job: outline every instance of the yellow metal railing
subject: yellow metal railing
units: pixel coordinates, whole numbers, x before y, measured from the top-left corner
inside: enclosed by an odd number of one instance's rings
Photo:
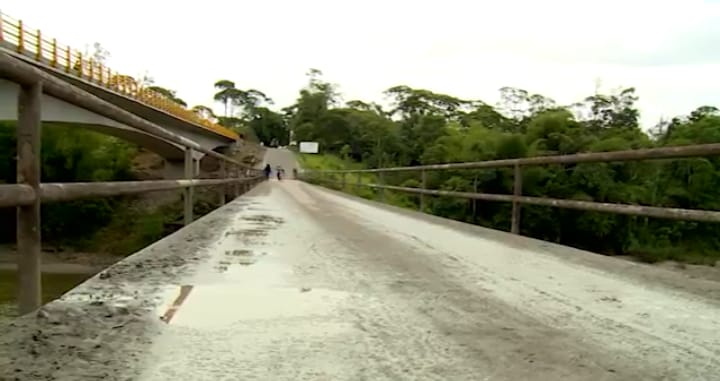
[[[238,133],[204,118],[161,94],[143,86],[130,76],[121,74],[88,57],[83,57],[81,52],[65,45],[59,44],[56,39],[44,36],[39,29],[31,29],[24,25],[22,21],[14,19],[0,12],[0,43],[7,47],[12,46],[16,52],[39,62],[95,84],[99,86],[130,97],[187,121],[201,126],[224,136],[234,139],[239,139]]]

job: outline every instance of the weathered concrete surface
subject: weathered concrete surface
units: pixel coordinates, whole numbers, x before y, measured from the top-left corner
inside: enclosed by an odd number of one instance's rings
[[[85,380],[102,375],[112,380],[535,380],[716,380],[720,370],[720,283],[688,278],[669,271],[622,261],[364,201],[294,181],[263,183],[247,195],[109,270],[110,278],[95,278],[48,307],[48,317],[27,316],[3,337],[0,348],[0,378]],[[270,150],[270,162],[288,160],[286,154]]]
[[[209,246],[221,237],[224,228],[240,210],[247,207],[248,201],[238,200],[204,217],[194,224],[154,244],[99,274],[57,300],[45,306],[36,314],[26,315],[7,325],[0,327],[0,380],[122,380],[135,379],[144,350],[161,331],[163,325],[153,311],[165,301],[159,296],[170,285],[183,284],[183,279],[194,272],[198,264],[209,257]]]
[[[142,146],[170,160],[180,160],[184,158],[184,148],[178,144],[166,140],[125,124],[100,115],[51,96],[44,93],[42,97],[42,120],[47,123],[80,127],[116,137]],[[190,123],[178,124],[166,123],[166,119],[154,114],[152,115],[139,115],[153,122],[208,149],[229,146],[233,140],[198,126],[192,127]],[[17,121],[17,96],[19,85],[8,80],[0,79],[0,120]],[[198,160],[206,155],[196,151],[193,156]]]

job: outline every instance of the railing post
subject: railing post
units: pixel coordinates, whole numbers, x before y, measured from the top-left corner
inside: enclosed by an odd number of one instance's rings
[[[189,186],[184,188],[184,223],[186,226],[193,222],[193,186]],[[193,164],[193,149],[189,147],[185,148],[184,167],[184,174],[186,180],[192,180],[193,178],[194,167]]]
[[[234,198],[237,198],[240,194],[240,186],[239,182],[240,176],[240,167],[241,166],[237,165],[234,168],[234,176],[233,176],[236,180],[234,183],[233,190],[233,194]]]
[[[425,210],[425,195],[421,192],[419,196],[420,200],[419,211],[422,212]],[[421,174],[421,189],[425,190],[427,185],[426,184],[426,171],[422,169]]]
[[[95,81],[94,75],[95,69],[94,71],[95,64],[93,59],[91,57],[88,62],[89,70],[89,80],[91,83]]]
[[[378,185],[383,186],[385,185],[384,176],[384,172],[378,172]],[[383,188],[379,188],[379,194],[380,200],[381,202],[385,202],[385,189]]]
[[[356,192],[359,192],[361,187],[361,174],[359,171],[357,174],[355,189],[356,189]]]
[[[227,190],[226,184],[224,184],[219,187],[220,190],[219,195],[219,201],[221,206],[226,204],[226,188]],[[220,178],[224,180],[228,179],[227,178],[226,163],[224,159],[220,159]]]
[[[516,199],[522,195],[522,174],[521,167],[518,163],[514,167],[514,175],[513,198],[512,207],[511,230],[511,234],[519,234],[521,214],[521,203]]]
[[[77,62],[76,60],[77,67],[77,71],[78,75],[80,78],[84,78],[83,74],[83,62],[82,53],[78,52],[77,53]]]
[[[72,52],[70,46],[66,47],[66,66],[65,70],[68,74],[70,72],[71,68],[71,62],[72,56],[71,58]]]
[[[344,191],[345,191],[346,183],[346,177],[347,173],[343,172],[342,174],[341,181],[341,186],[342,186],[341,190]]]
[[[36,59],[37,61],[41,61],[42,57],[42,41],[41,32],[38,28],[36,38]]]
[[[54,38],[52,42],[52,57],[53,55],[52,63],[52,67],[57,67],[58,61],[58,55],[57,44],[57,40]]]
[[[25,34],[24,29],[23,22],[22,20],[18,20],[18,25],[17,23],[18,31],[18,44],[17,49],[18,53],[24,54],[25,46],[24,48],[25,40],[24,36]]]
[[[472,203],[472,210],[473,214],[472,217],[472,221],[475,222],[477,221],[477,201],[479,201],[475,198],[473,198]],[[478,193],[478,180],[476,175],[473,182],[473,191],[474,193]]]
[[[20,314],[26,314],[38,308],[41,304],[41,273],[40,269],[41,253],[40,208],[41,201],[39,184],[40,180],[41,116],[42,84],[39,82],[29,86],[21,86],[18,97],[17,148],[17,183],[31,186],[36,194],[33,204],[17,207],[17,238],[18,264],[18,305]]]

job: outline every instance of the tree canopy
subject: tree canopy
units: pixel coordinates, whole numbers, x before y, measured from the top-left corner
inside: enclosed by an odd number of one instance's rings
[[[720,142],[720,113],[715,106],[701,106],[645,132],[639,125],[638,95],[632,86],[607,94],[593,94],[572,105],[559,105],[550,98],[521,89],[507,87],[500,89],[500,103],[495,107],[481,100],[470,100],[403,85],[392,86],[385,91],[391,107],[387,110],[374,103],[354,99],[341,105],[337,86],[324,81],[320,70],[312,70],[295,103],[282,110],[295,141],[318,141],[322,152],[337,155],[369,167],[491,160],[495,159]],[[720,210],[720,158],[701,158],[668,162],[642,162],[560,165],[525,168],[523,176],[523,191],[525,195],[605,202]],[[682,222],[530,206],[523,206],[522,234],[605,253],[636,254],[649,260],[690,257],[697,261],[720,257],[720,225]],[[508,169],[502,169],[434,172],[428,174],[428,188],[512,194],[512,175]],[[428,202],[427,212],[500,229],[509,229],[509,204],[441,198],[433,198]],[[417,174],[386,174],[385,182],[396,185],[417,185]],[[405,196],[405,206],[418,207],[416,197]]]

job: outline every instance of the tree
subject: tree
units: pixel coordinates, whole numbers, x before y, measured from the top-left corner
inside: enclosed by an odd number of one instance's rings
[[[471,102],[459,99],[459,98],[422,89],[414,89],[403,85],[388,88],[384,94],[392,99],[394,107],[390,112],[398,115],[406,119],[415,116],[433,114],[441,115],[447,118],[452,118],[460,115],[465,106],[471,105]]]
[[[216,117],[212,109],[206,106],[202,105],[195,105],[197,106],[193,106],[191,110],[201,118],[210,120],[211,119],[215,119]]]
[[[590,117],[587,122],[589,127],[597,131],[604,129],[624,129],[626,130],[639,129],[639,112],[635,106],[635,103],[638,99],[633,88],[625,88],[614,94],[607,95],[597,94],[586,98],[584,106],[590,111]]]
[[[286,122],[282,115],[267,108],[263,107],[258,107],[254,109],[252,118],[249,120],[248,124],[258,139],[266,144],[270,144],[272,141],[276,141],[280,145],[287,145],[289,142],[289,133]]]
[[[235,83],[229,80],[224,79],[222,80],[218,80],[214,85],[215,89],[220,90],[214,94],[214,100],[223,103],[225,108],[224,111],[224,116],[228,117],[229,106],[233,100],[237,98],[238,93],[235,87]]]
[[[184,107],[187,107],[187,103],[183,100],[182,99],[177,97],[175,92],[174,90],[170,90],[159,86],[149,86],[147,89],[155,92],[179,104]]]
[[[454,96],[402,85],[391,87],[383,93],[392,101],[389,113],[371,102],[353,99],[340,108],[337,87],[324,81],[321,71],[312,69],[308,74],[308,84],[301,89],[295,104],[282,109],[282,116],[297,139],[318,141],[325,152],[366,167],[494,160],[531,156],[636,149],[656,146],[720,142],[720,112],[714,106],[703,106],[685,115],[662,121],[650,136],[639,127],[638,98],[633,88],[620,89],[609,94],[596,93],[570,106],[559,106],[549,97],[510,87],[501,88],[501,101],[495,108],[481,100],[468,101]],[[720,210],[720,158],[662,162],[634,162],[561,164],[523,168],[523,195],[614,203],[662,205],[687,208]],[[637,254],[648,260],[667,258],[687,258],[692,253],[700,258],[720,258],[720,225],[655,220],[602,213],[582,212],[527,204],[523,209],[522,233],[526,235],[608,254]],[[427,188],[509,195],[513,190],[512,168],[426,172]],[[472,201],[447,198],[427,198],[425,210],[430,213],[501,229],[509,229],[511,206],[507,203],[483,202],[481,209]],[[393,173],[385,176],[384,181],[389,185],[418,186],[416,174]],[[267,115],[252,123],[264,140],[276,135],[271,127],[274,116]],[[418,207],[414,197],[392,197],[398,205]]]
[[[153,77],[152,78],[146,70],[145,72],[137,76],[136,75],[137,80],[136,81],[137,85],[141,88],[147,87],[153,85],[155,81]]]
[[[246,118],[251,119],[255,117],[257,108],[264,103],[271,105],[274,101],[262,92],[254,89],[250,89],[248,90],[237,90],[232,92],[231,97],[233,105],[240,107],[243,111]]]
[[[87,45],[86,47],[85,56],[91,57],[95,63],[103,64],[104,65],[109,57],[111,56],[110,52],[106,49],[98,42],[94,42],[92,45],[92,52],[88,52]]]

